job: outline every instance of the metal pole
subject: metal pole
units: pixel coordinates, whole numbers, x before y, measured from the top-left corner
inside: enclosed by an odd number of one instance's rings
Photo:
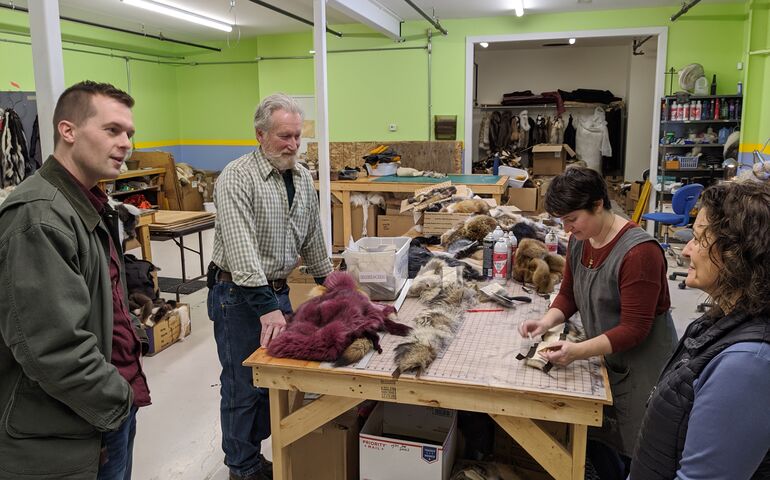
[[[314,42],[315,56],[314,60],[315,72],[316,126],[316,135],[318,147],[319,200],[321,225],[326,245],[327,254],[331,257],[332,249],[330,175],[329,135],[328,130],[328,98],[326,36],[323,27],[326,23],[326,0],[314,0]]]
[[[702,0],[693,0],[688,4],[683,4],[682,8],[675,14],[670,18],[672,22],[676,20],[681,16],[687,12],[694,6],[700,2]]]
[[[447,30],[442,26],[441,26],[439,22],[430,16],[419,7],[415,3],[410,0],[406,0],[404,1],[414,9],[430,23],[444,35],[448,34]]]
[[[261,0],[250,0],[251,2],[264,7],[300,22],[314,27],[314,23],[297,15],[280,8]],[[338,37],[342,37],[344,35],[341,33],[326,27],[326,31]]]

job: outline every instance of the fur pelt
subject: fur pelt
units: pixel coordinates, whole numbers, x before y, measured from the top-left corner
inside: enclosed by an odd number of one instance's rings
[[[497,226],[497,222],[491,217],[487,215],[478,215],[467,218],[465,222],[450,229],[441,236],[441,245],[447,246],[457,240],[463,238],[473,241],[482,242],[485,236],[494,230]]]
[[[565,261],[564,257],[549,253],[544,243],[533,239],[523,239],[518,245],[515,256],[512,275],[514,279],[521,282],[534,284],[538,293],[547,294],[554,291],[554,285],[560,281],[563,274]]]
[[[151,298],[139,292],[135,292],[128,295],[129,308],[132,312],[138,310],[138,315],[141,323],[147,325],[153,312],[154,304]]]
[[[391,306],[372,303],[367,296],[358,290],[356,280],[346,272],[336,271],[328,276],[324,284],[325,290],[322,295],[310,299],[300,306],[296,312],[287,316],[287,330],[269,344],[268,353],[274,356],[319,361],[338,361],[355,339],[368,338],[376,350],[381,353],[378,332],[382,331],[401,336],[408,334],[411,328],[396,321],[396,310]]]
[[[471,266],[464,262],[452,258],[446,257],[437,252],[432,252],[415,239],[411,242],[408,254],[408,260],[409,278],[415,278],[423,266],[430,262],[433,259],[440,255],[442,259],[451,266],[463,266],[463,277],[467,280],[484,280],[483,275]]]
[[[427,263],[414,280],[407,295],[420,298],[420,302],[427,307],[414,319],[415,327],[406,340],[395,348],[395,358],[396,368],[393,373],[393,377],[398,378],[402,373],[413,372],[419,377],[431,364],[442,350],[450,344],[464,316],[465,309],[476,302],[476,293],[474,289],[463,284],[461,271],[456,267],[451,267],[441,259],[436,258]]]
[[[481,199],[472,198],[449,204],[445,209],[448,213],[459,213],[488,214],[490,207],[487,202]]]

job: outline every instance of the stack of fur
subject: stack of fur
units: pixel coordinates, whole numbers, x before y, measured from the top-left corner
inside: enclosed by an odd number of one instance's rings
[[[311,295],[317,295],[301,305],[295,313],[287,317],[287,330],[269,344],[268,353],[273,356],[318,361],[335,361],[339,365],[349,364],[359,360],[373,347],[381,353],[378,333],[384,331],[396,335],[404,336],[410,332],[411,328],[396,321],[396,309],[391,306],[372,303],[366,295],[358,289],[355,279],[346,272],[336,271],[327,277],[323,287],[317,287]]]
[[[451,267],[443,260],[436,258],[424,266],[414,280],[407,295],[418,298],[425,307],[414,320],[415,326],[405,341],[395,348],[395,370],[392,377],[398,378],[403,373],[414,373],[419,377],[451,342],[464,317],[466,308],[476,302],[476,290],[464,284],[461,267]]]

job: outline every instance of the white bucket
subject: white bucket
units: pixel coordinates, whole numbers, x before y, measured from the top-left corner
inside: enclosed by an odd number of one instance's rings
[[[370,176],[381,176],[396,175],[398,169],[401,163],[397,162],[391,162],[389,163],[379,163],[376,168],[372,169],[370,164],[366,163],[365,166]]]

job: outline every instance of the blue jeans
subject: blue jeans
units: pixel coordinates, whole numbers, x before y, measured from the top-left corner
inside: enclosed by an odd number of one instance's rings
[[[103,450],[106,455],[105,463],[100,466],[98,472],[98,480],[130,480],[132,472],[132,460],[133,446],[136,429],[136,419],[137,407],[132,405],[129,415],[117,431],[104,433],[102,437]]]
[[[260,455],[262,441],[270,436],[269,389],[254,387],[251,368],[241,366],[244,360],[260,347],[261,324],[257,315],[247,302],[240,287],[230,282],[217,281],[209,291],[207,304],[209,317],[214,323],[214,334],[222,370],[220,377],[222,445],[226,464],[234,474],[246,476],[259,472],[261,468]],[[286,315],[292,312],[288,295],[289,287],[276,292],[280,310]]]

